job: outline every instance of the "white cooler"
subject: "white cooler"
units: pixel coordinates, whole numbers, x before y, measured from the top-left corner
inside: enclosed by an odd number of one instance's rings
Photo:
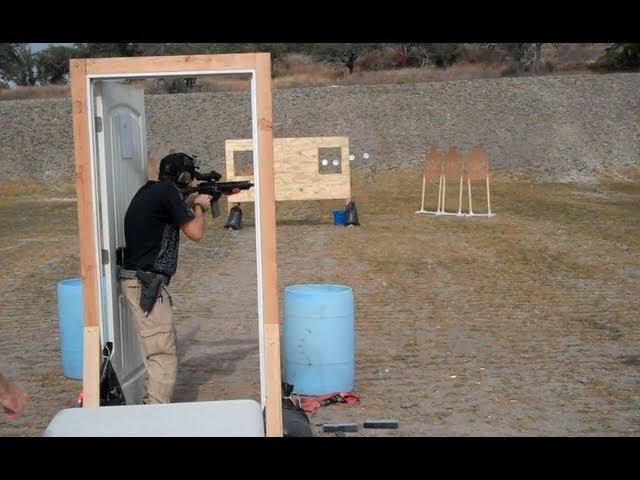
[[[119,436],[136,437],[265,437],[263,416],[260,404],[252,400],[232,400],[145,405],[108,406],[96,408],[72,408],[63,410],[57,413],[43,433],[45,437],[93,436],[98,437],[115,437]]]

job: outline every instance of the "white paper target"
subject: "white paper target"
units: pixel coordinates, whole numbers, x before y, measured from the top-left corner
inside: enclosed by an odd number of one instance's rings
[[[368,159],[369,158],[369,154],[368,153],[364,153],[363,156],[364,159]]]
[[[323,166],[327,166],[328,164],[328,160],[324,159],[321,162],[321,163]]]
[[[352,154],[350,155],[349,156],[349,160],[353,161],[355,158],[356,157]]]
[[[333,160],[332,164],[334,165],[332,166],[337,166],[339,165],[339,161],[337,160]]]

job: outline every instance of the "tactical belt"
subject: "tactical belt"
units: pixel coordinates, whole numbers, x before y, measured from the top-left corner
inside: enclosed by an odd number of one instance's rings
[[[118,277],[121,279],[133,279],[137,278],[136,274],[137,272],[133,270],[129,270],[122,268],[120,268],[118,273]]]
[[[170,277],[159,273],[153,272],[149,272],[141,270],[130,270],[120,267],[118,274],[118,279],[139,279],[138,271],[142,273],[152,275],[156,275],[162,278],[163,284],[169,285],[170,281]]]

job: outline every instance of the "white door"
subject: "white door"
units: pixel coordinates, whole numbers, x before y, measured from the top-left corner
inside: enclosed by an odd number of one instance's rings
[[[144,380],[145,368],[140,354],[134,322],[126,301],[120,290],[117,277],[116,250],[125,246],[124,227],[124,217],[130,201],[139,188],[147,181],[147,150],[143,91],[114,81],[96,81],[94,90],[96,121],[99,195],[100,215],[100,238],[102,254],[101,282],[102,300],[102,315],[101,336],[103,344],[109,341],[113,342],[112,364],[124,391],[127,404],[140,404],[144,393]]]

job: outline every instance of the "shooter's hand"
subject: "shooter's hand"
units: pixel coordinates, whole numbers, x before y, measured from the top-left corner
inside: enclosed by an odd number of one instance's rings
[[[0,403],[3,407],[6,420],[13,420],[21,415],[25,407],[27,395],[26,392],[14,384],[10,383],[5,394],[0,399]]]
[[[201,205],[205,213],[208,209],[209,209],[212,198],[210,195],[202,194],[197,194],[197,195],[194,200],[194,207],[196,204]]]
[[[228,196],[239,193],[240,191],[240,189],[239,188],[235,188],[230,192],[224,192],[222,193],[226,196]]]
[[[185,199],[185,202],[188,208],[193,208],[195,205],[195,199],[197,198],[198,194],[199,193],[195,192],[191,194]]]

